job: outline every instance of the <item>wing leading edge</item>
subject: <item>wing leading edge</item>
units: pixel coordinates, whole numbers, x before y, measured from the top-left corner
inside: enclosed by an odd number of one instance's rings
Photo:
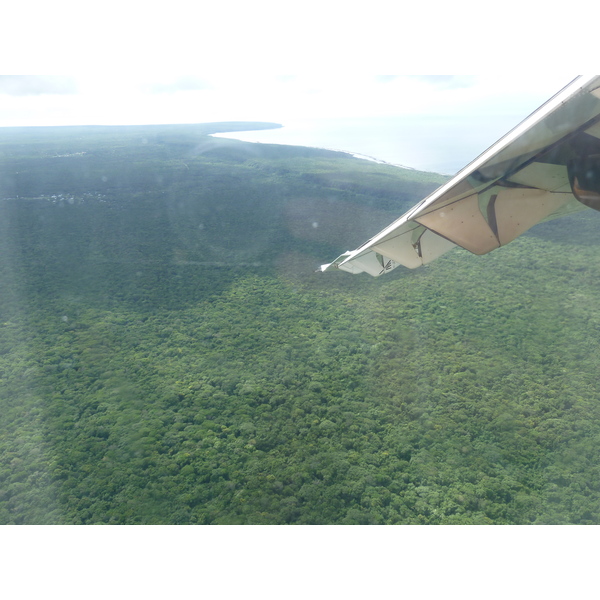
[[[356,250],[345,252],[331,263],[320,266],[320,272],[338,269],[354,273],[365,272],[378,277],[400,265],[413,269],[431,262],[455,246],[460,246],[480,256],[510,242],[536,224],[590,207],[600,210],[600,76],[577,78],[538,109],[450,180]]]

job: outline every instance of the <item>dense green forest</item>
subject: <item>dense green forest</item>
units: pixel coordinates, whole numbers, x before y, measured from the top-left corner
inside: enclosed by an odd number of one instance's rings
[[[0,523],[14,524],[600,524],[600,251],[600,216],[590,211],[540,225],[508,246],[481,257],[457,249],[415,272],[401,267],[381,278],[314,272],[316,267],[364,241],[444,181],[442,176],[368,162],[327,150],[245,143],[208,136],[214,132],[271,125],[216,124],[189,126],[0,129]]]

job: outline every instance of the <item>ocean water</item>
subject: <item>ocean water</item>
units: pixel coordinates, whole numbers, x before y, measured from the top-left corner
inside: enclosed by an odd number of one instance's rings
[[[269,130],[223,133],[216,136],[252,142],[317,147],[347,152],[365,158],[424,171],[429,171],[451,175],[463,168],[518,123],[519,119],[510,116],[486,117],[447,117],[413,116],[409,117],[393,117],[301,120],[284,123],[282,128]]]

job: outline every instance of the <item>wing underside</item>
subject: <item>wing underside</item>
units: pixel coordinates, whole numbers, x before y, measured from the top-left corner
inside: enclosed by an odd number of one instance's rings
[[[487,253],[510,242],[536,224],[587,208],[580,197],[576,198],[573,192],[573,165],[596,155],[600,165],[600,77],[579,77],[445,184],[397,220],[354,251],[346,252],[331,263],[321,266],[320,271],[338,269],[354,273],[365,272],[377,277],[401,265],[412,269],[431,262],[455,246],[459,246],[479,255]]]

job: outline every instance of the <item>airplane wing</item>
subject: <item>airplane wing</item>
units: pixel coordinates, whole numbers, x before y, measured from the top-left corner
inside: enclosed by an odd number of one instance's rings
[[[416,268],[432,261],[455,246],[460,246],[480,256],[510,242],[539,222],[556,218],[589,207],[600,211],[600,76],[581,76],[569,84],[450,180],[356,250],[345,252],[331,263],[320,266],[320,272],[338,269],[354,273],[366,272],[377,277],[401,265],[410,268]]]

